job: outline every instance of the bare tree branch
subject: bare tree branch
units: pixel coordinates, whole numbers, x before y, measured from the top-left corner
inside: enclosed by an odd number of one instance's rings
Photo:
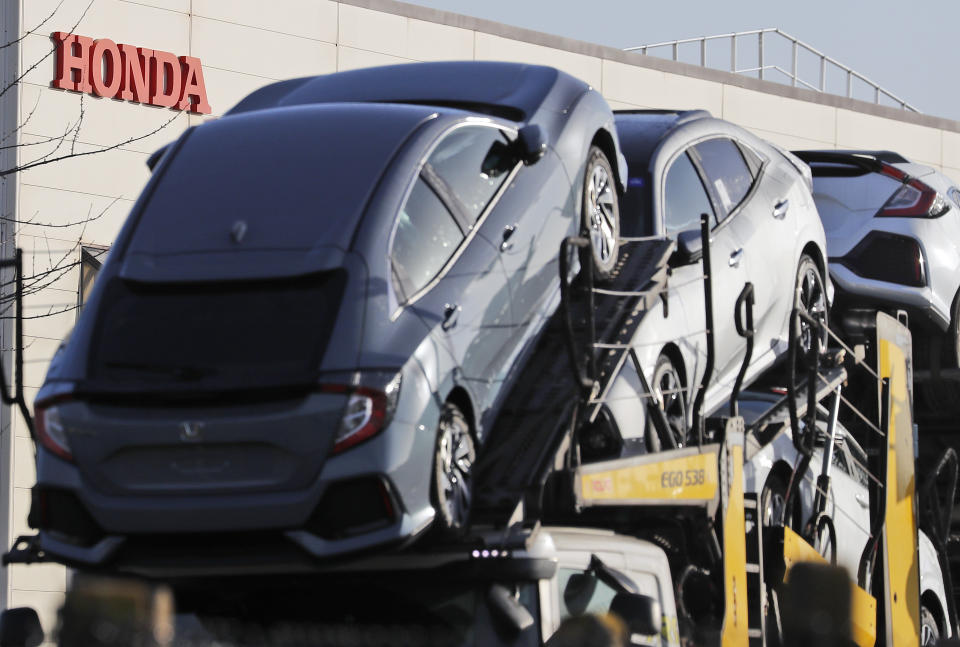
[[[168,120],[153,130],[143,135],[132,137],[113,145],[95,150],[76,153],[45,159],[42,158],[38,161],[28,163],[15,168],[0,171],[0,177],[4,177],[11,174],[66,159],[106,152],[146,138],[160,131],[179,117],[183,113],[177,112]]]
[[[102,218],[113,205],[123,198],[123,196],[117,196],[105,207],[96,215],[87,218],[83,220],[69,223],[37,223],[33,221],[24,221],[0,215],[0,219],[22,225],[32,225],[40,227],[59,228],[65,228],[80,225],[84,225]]]
[[[7,139],[23,129],[31,120],[39,104],[41,93],[37,93],[37,98],[31,110],[23,121],[19,125],[0,139],[0,143],[6,141]],[[6,146],[1,148],[7,148]]]
[[[28,35],[35,33],[41,29],[45,24],[51,20],[63,4],[64,0],[60,0],[60,1],[51,13],[40,23],[34,28],[25,32],[23,35],[16,39],[0,46],[0,50],[7,48],[20,42]]]
[[[15,87],[24,77],[35,69],[55,52],[55,49],[51,49],[50,51],[32,65],[13,81],[2,89],[0,92],[0,98],[13,87]],[[74,32],[79,24],[83,19],[94,2],[96,0],[90,0],[80,17],[70,30],[71,33]]]

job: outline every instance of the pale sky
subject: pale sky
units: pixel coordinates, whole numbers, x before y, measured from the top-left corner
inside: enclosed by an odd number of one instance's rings
[[[960,0],[798,0],[791,2],[776,0],[556,0],[405,0],[417,4],[619,48],[652,43],[773,27],[780,29],[841,62],[927,114],[960,120]],[[801,79],[818,84],[819,64],[813,57],[801,58]],[[756,66],[756,40],[740,45],[738,67]],[[710,59],[729,65],[729,41],[708,48]],[[846,82],[838,73],[828,74],[828,89],[845,92]],[[789,68],[789,48],[782,46],[782,55],[774,62],[769,49],[766,62]],[[699,62],[698,50],[686,50],[687,62]],[[857,98],[869,98],[862,89]],[[659,51],[669,57],[669,47]]]

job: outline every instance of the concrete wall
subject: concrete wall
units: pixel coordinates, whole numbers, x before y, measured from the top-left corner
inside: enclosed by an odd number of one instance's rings
[[[145,162],[149,153],[204,117],[50,89],[54,68],[50,32],[65,31],[201,58],[213,116],[223,113],[247,93],[274,80],[398,62],[449,59],[515,60],[556,66],[584,79],[603,92],[614,108],[705,108],[788,148],[890,148],[960,179],[960,124],[953,122],[630,53],[389,0],[229,0],[96,0],[85,13],[88,0],[66,0],[57,11],[58,0],[3,0],[3,18],[19,26],[22,42],[18,59],[4,58],[24,75],[19,87],[18,132],[9,136],[10,124],[3,121],[4,135],[17,140],[20,165],[52,159],[71,151],[85,153],[115,146],[109,151],[40,165],[16,175],[0,197],[4,217],[16,229],[16,244],[25,249],[25,275],[44,275],[43,289],[26,296],[26,392],[31,400],[42,381],[47,362],[75,320],[79,280],[79,243],[109,246],[148,175]],[[12,428],[0,431],[0,544],[28,530],[25,523],[34,476],[33,447],[22,422],[14,413]],[[66,572],[58,566],[31,566],[0,573],[0,606],[32,605],[43,610],[48,624],[66,586]]]

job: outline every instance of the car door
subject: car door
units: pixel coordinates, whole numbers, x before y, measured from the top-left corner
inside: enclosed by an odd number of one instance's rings
[[[717,207],[707,190],[707,185],[694,149],[690,148],[672,160],[665,174],[663,207],[664,229],[667,236],[675,238],[680,231],[699,230],[700,213],[706,213],[710,216],[712,229],[710,248],[711,255],[715,361],[714,376],[725,376],[743,354],[744,340],[737,335],[733,318],[734,304],[746,280],[746,269],[742,261],[742,244],[735,228],[719,220]],[[698,263],[672,269],[671,284],[682,287],[683,295],[670,294],[670,298],[677,296],[684,299],[689,315],[685,326],[687,334],[703,329],[705,325],[705,308],[701,282],[697,279],[704,273]],[[702,352],[707,353],[704,345]]]
[[[715,341],[716,349],[716,386],[731,387],[745,355],[746,341],[737,334],[735,326],[735,307],[737,299],[748,281],[754,284],[754,322],[756,328],[764,302],[764,295],[770,293],[766,275],[769,271],[757,256],[757,247],[764,244],[761,233],[756,225],[753,177],[742,155],[734,142],[727,137],[713,137],[699,142],[692,147],[691,154],[702,175],[704,183],[714,203],[718,221],[712,235],[712,255]],[[754,358],[765,350],[760,343],[755,343]]]
[[[579,198],[579,191],[571,191],[571,182],[555,153],[549,149],[542,159],[531,165],[517,165],[509,185],[490,210],[480,228],[480,233],[499,249],[511,290],[512,306],[516,326],[513,352],[518,352],[542,328],[548,307],[557,294],[559,274],[559,253],[562,239],[577,233],[574,200]]]
[[[808,192],[802,185],[803,178],[788,161],[780,156],[767,161],[746,144],[739,142],[739,147],[752,171],[756,168],[756,225],[760,239],[765,243],[757,246],[756,253],[768,270],[765,274],[766,283],[763,309],[757,321],[759,338],[771,342],[780,338],[786,343],[788,334],[784,325],[793,307],[797,268],[793,260],[799,247],[797,237],[801,229],[801,219],[816,212]]]
[[[470,392],[480,415],[489,405],[494,378],[503,372],[512,320],[507,282],[498,250],[476,232],[468,207],[440,175],[437,167],[450,158],[450,149],[459,150],[464,142],[448,135],[436,147],[419,172],[399,212],[391,242],[390,255],[393,284],[401,306],[411,309],[422,319],[438,343],[450,350],[456,366],[454,380]]]
[[[837,431],[842,441],[836,452],[838,458],[832,478],[832,487],[836,502],[836,508],[834,522],[837,534],[838,549],[837,556],[838,564],[847,568],[854,579],[856,577],[859,561],[870,535],[870,523],[868,478],[866,468],[866,455],[846,429],[838,424]]]

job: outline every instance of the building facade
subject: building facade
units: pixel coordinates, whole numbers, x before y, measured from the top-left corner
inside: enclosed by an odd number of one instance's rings
[[[334,72],[367,66],[430,60],[511,60],[556,66],[599,88],[614,108],[703,108],[788,148],[886,148],[933,166],[960,180],[960,123],[637,54],[388,0],[73,0],[1,0],[0,23],[0,105],[0,256],[9,258],[18,247],[25,253],[24,389],[31,402],[60,341],[70,331],[103,258],[149,174],[146,163],[150,154],[191,126],[221,115],[248,93],[275,80]],[[34,475],[34,449],[20,414],[5,407],[0,416],[0,550],[29,530],[26,521]],[[0,569],[0,608],[29,605],[41,610],[48,630],[67,585],[68,571],[54,564]],[[13,343],[10,272],[2,275],[0,334],[3,364],[9,382]],[[83,68],[84,51],[100,56],[100,69]]]

